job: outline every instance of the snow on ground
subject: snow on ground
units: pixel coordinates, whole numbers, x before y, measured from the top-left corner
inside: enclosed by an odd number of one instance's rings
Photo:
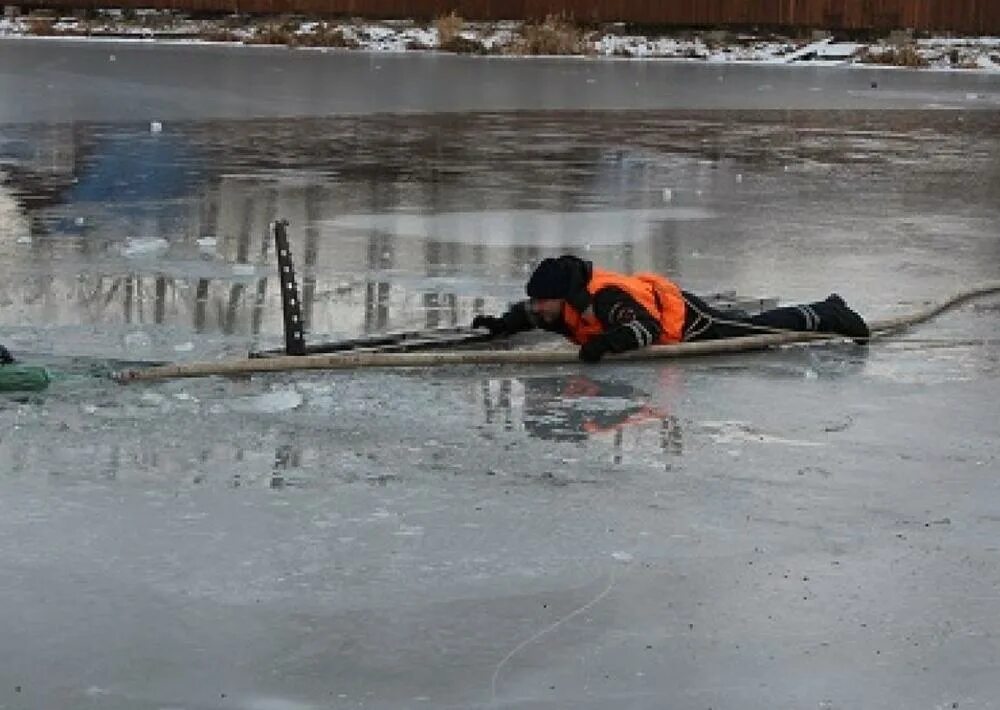
[[[195,19],[164,11],[140,11],[127,15],[121,11],[105,10],[92,19],[65,17],[10,16],[0,19],[0,36],[38,36],[87,37],[173,41],[220,41],[241,44],[286,44],[300,48],[344,48],[384,52],[424,51],[459,47],[458,51],[483,54],[545,53],[525,50],[522,40],[527,26],[520,22],[472,23],[455,18],[452,37],[442,37],[442,22],[426,24],[409,21],[362,21],[281,20],[235,16],[211,20]],[[625,33],[623,25],[612,25],[586,34],[563,24],[552,28],[554,32],[571,33],[570,46],[577,48],[562,53],[621,58],[668,59],[721,63],[748,62],[779,64],[875,64],[1000,73],[1000,37],[940,37],[904,39],[902,44],[884,39],[869,43],[840,42],[818,32],[813,41],[789,37],[736,34],[722,31],[651,36]]]

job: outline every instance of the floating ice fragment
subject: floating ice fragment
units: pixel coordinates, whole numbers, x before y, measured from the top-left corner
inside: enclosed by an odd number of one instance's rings
[[[74,222],[75,226],[83,226],[85,223],[85,218],[83,217],[75,217]]]
[[[152,121],[150,124],[150,133],[158,133],[162,132],[162,123],[158,121]]]
[[[194,348],[194,344],[190,341],[179,343],[174,345],[174,350],[177,352],[191,352]]]
[[[631,562],[634,558],[632,554],[622,551],[616,551],[611,554],[612,558],[618,561],[625,563]]]
[[[32,244],[32,238],[26,235],[22,235],[16,239],[16,243],[21,244]]]
[[[217,243],[217,239],[214,237],[203,237],[196,241],[197,245],[201,248],[212,248],[216,247]]]
[[[395,531],[393,534],[400,537],[414,537],[421,536],[425,533],[423,527],[419,526],[415,526],[401,525],[399,530]]]
[[[139,331],[125,334],[124,341],[125,349],[143,349],[148,348],[151,344],[150,338],[146,333]]]
[[[663,188],[663,202],[671,202],[673,195],[672,190],[669,188]]]
[[[254,275],[256,269],[252,264],[232,264],[232,274],[240,276],[250,276]]]
[[[737,174],[735,178],[737,183],[742,183],[743,179],[743,175],[741,174]]]
[[[116,61],[116,57],[114,54],[110,54],[112,55],[109,55],[109,62],[114,62]]]
[[[136,257],[154,254],[166,250],[169,245],[166,239],[154,237],[138,238],[128,237],[122,249],[122,255],[129,257]]]
[[[165,397],[158,393],[146,391],[141,395],[140,400],[141,406],[153,407],[157,407],[163,404]]]
[[[300,406],[303,401],[303,396],[297,391],[293,389],[277,390],[259,395],[245,397],[234,400],[230,406],[233,411],[244,413],[275,413],[292,410]]]
[[[966,100],[971,100],[969,101],[977,100],[980,96],[976,93],[971,93],[971,92],[966,94]]]

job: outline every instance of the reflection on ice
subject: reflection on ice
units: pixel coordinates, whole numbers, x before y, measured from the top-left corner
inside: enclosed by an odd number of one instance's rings
[[[0,439],[0,456],[9,462],[6,475],[21,476],[44,470],[64,481],[114,481],[125,486],[140,482],[173,490],[195,487],[285,490],[318,489],[354,484],[411,487],[429,479],[471,481],[487,476],[518,485],[563,485],[576,482],[604,482],[607,463],[662,469],[677,464],[686,447],[682,418],[674,411],[679,371],[665,370],[652,390],[625,380],[569,373],[535,377],[488,375],[467,371],[439,377],[381,373],[325,375],[303,373],[293,384],[268,378],[174,382],[147,388],[63,390],[51,392],[51,398],[15,411],[0,406],[0,422],[19,422],[20,442]],[[46,447],[40,431],[59,429],[60,447]],[[507,457],[512,446],[530,457]],[[485,446],[488,456],[469,455]],[[541,444],[544,455],[531,454]]]
[[[533,438],[555,442],[574,443],[593,442],[600,448],[610,444],[613,463],[623,463],[623,452],[642,453],[654,451],[667,457],[666,466],[670,467],[670,457],[683,454],[683,428],[678,417],[663,406],[675,395],[678,384],[668,374],[655,402],[650,394],[624,381],[603,379],[582,374],[570,375],[487,379],[482,384],[481,395],[486,424],[502,426],[505,431],[521,431]]]
[[[584,248],[642,243],[650,237],[651,230],[660,222],[708,219],[713,215],[707,210],[695,208],[609,210],[560,213],[535,210],[494,210],[487,212],[465,212],[423,215],[398,213],[392,214],[350,214],[335,218],[329,223],[335,227],[360,230],[374,230],[403,237],[434,239],[457,244],[475,244],[492,247],[505,246],[527,246],[563,248]]]

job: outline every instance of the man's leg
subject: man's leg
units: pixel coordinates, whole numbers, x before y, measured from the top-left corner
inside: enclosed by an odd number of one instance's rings
[[[734,315],[711,307],[698,297],[688,292],[683,292],[687,308],[683,340],[687,341],[719,339],[788,331],[814,331],[835,333],[858,339],[867,339],[870,334],[867,325],[859,315],[847,306],[839,295],[833,294],[823,301],[807,304],[777,308],[749,317]]]

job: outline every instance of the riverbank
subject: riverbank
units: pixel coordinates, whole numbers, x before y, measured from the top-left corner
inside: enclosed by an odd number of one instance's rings
[[[471,23],[453,14],[427,24],[411,21],[372,22],[358,19],[320,21],[297,17],[263,18],[236,15],[214,18],[195,18],[167,11],[131,11],[105,10],[72,17],[9,14],[0,20],[0,36],[22,36],[285,46],[295,49],[354,49],[379,52],[440,51],[464,54],[524,56],[539,55],[568,55],[717,63],[757,63],[811,65],[875,65],[930,69],[1000,73],[1000,37],[916,37],[902,32],[869,41],[847,41],[818,30],[807,37],[783,36],[772,33],[680,30],[669,34],[636,34],[620,23],[587,29],[553,16],[543,22]]]

